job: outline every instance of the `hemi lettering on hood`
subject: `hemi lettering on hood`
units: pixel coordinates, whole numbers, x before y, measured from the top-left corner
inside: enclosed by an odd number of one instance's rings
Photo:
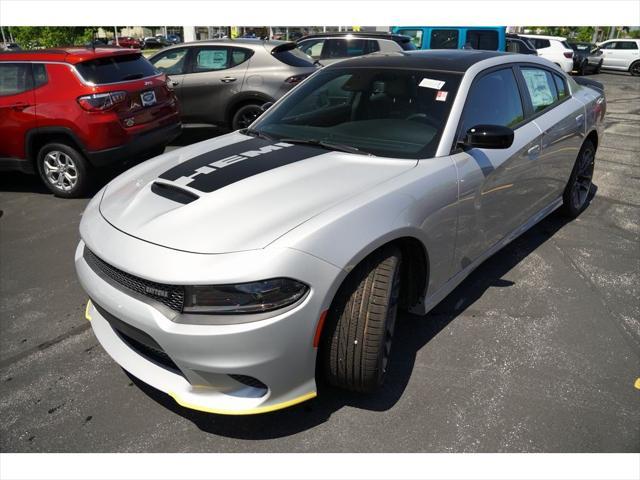
[[[195,157],[180,164],[161,174],[158,178],[174,182],[178,185],[186,186],[204,192],[209,193],[249,177],[286,165],[325,153],[322,148],[287,143],[283,142],[275,143],[259,138],[255,138],[238,144],[232,144]]]

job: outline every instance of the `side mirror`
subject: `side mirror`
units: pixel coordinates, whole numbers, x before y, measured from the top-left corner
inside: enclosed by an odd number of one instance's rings
[[[472,148],[501,149],[509,148],[512,145],[514,137],[514,131],[510,128],[504,126],[494,125],[476,125],[468,130],[463,140],[459,142],[463,147]]]
[[[275,102],[267,102],[263,104],[262,103],[261,107],[260,107],[263,113],[269,109],[274,103]]]

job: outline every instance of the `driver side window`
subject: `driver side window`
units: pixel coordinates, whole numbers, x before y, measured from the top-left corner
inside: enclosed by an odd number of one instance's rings
[[[159,70],[168,75],[177,75],[185,73],[185,67],[187,50],[185,47],[180,49],[172,49],[160,55],[153,59],[152,64]]]
[[[468,129],[477,125],[498,125],[512,128],[524,119],[524,113],[521,99],[515,77],[511,68],[506,68],[486,74],[474,82],[468,95],[463,114],[463,120],[460,135],[465,135]]]

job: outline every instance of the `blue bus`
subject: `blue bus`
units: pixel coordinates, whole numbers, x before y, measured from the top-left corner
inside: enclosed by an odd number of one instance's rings
[[[411,37],[413,43],[417,49],[452,49],[471,48],[481,50],[490,50],[505,51],[506,43],[505,38],[507,27],[420,27],[401,26],[392,28],[393,33],[405,35]]]

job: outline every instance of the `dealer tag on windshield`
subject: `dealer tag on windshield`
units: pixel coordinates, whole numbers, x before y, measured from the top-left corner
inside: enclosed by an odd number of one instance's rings
[[[419,84],[420,87],[429,88],[437,90],[439,90],[444,86],[445,82],[443,81],[426,78],[423,78]]]

